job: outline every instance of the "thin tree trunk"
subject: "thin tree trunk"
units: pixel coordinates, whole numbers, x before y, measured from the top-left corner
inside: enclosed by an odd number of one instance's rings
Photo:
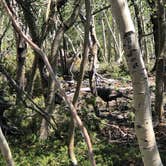
[[[151,9],[151,13],[150,17],[153,29],[154,42],[155,52],[156,61],[152,70],[153,73],[156,69],[157,63],[157,58],[159,57],[160,51],[159,52],[160,48],[160,45],[159,32],[158,16],[157,11],[157,1],[155,0],[147,0],[148,3]]]
[[[110,32],[113,38],[113,40],[115,44],[115,47],[116,55],[119,57],[115,59],[118,59],[116,60],[120,62],[119,59],[122,54],[122,50],[120,50],[118,43],[118,42],[114,33],[112,29],[107,16],[105,12],[104,13],[104,14],[108,28],[108,29]]]
[[[22,95],[22,91],[24,90],[25,86],[25,67],[26,57],[27,49],[27,45],[23,38],[19,35],[15,29],[14,25],[13,28],[13,29],[15,36],[16,46],[17,60],[17,64],[16,79],[18,84],[21,91],[18,92],[16,98],[16,104],[19,104],[20,103],[20,99]],[[16,16],[18,20],[18,9],[19,9],[15,0],[13,0],[13,9],[11,8],[12,11],[14,8],[16,12]],[[19,19],[20,23],[21,22],[23,21]]]
[[[32,64],[32,68],[31,69],[29,78],[27,80],[27,87],[26,90],[27,88],[27,92],[29,95],[33,95],[33,91],[35,78],[36,73],[38,64],[38,56],[35,56]]]
[[[77,162],[76,156],[74,150],[75,144],[74,146],[75,140],[75,121],[73,116],[71,114],[71,118],[69,127],[69,131],[68,144],[68,153],[71,160],[71,162],[73,166],[77,166],[78,164],[78,160]]]
[[[143,32],[141,18],[141,13],[138,5],[136,1],[135,0],[131,0],[134,7],[136,20],[137,21],[138,33],[138,39],[139,45],[141,49],[142,50],[143,50],[143,46],[142,39]]]
[[[14,166],[14,160],[13,160],[11,152],[9,146],[5,137],[2,132],[1,127],[0,128],[0,149],[3,156],[6,161],[7,166]]]
[[[96,17],[92,16],[92,20],[90,32],[91,39],[90,42],[91,42],[90,49],[91,59],[90,59],[89,80],[90,88],[94,98],[98,97],[97,96],[96,79],[96,75],[97,71],[96,71],[98,59],[98,51],[100,47],[99,46],[99,41],[98,41],[96,33],[95,18]],[[99,110],[96,104],[97,103],[93,103],[93,105],[96,116],[99,116]],[[94,1],[92,1],[93,3],[94,5]]]
[[[120,34],[118,34],[118,40],[119,50],[120,50],[119,54],[115,60],[119,65],[122,61],[122,57],[124,53],[123,49],[123,45]]]
[[[47,81],[49,80],[48,84],[43,87],[47,87],[46,90],[47,91],[43,94],[46,94],[45,99],[45,108],[46,106],[45,110],[50,113],[53,111],[50,109],[54,108],[52,107],[54,98],[54,94],[56,94],[52,92],[55,91],[55,85],[54,81],[51,81],[49,78],[49,76]],[[60,28],[55,37],[52,44],[51,52],[52,56],[51,59],[52,57],[52,62],[57,62],[58,56],[57,57],[57,52],[63,36],[64,32],[64,28]],[[49,132],[49,128],[48,124],[44,118],[43,118],[41,123],[40,132],[40,139],[42,140],[46,140],[48,138]],[[54,73],[56,73],[55,71],[57,66],[56,65],[58,63],[56,63],[53,65],[51,66],[54,66]],[[45,65],[41,65],[41,74],[42,76],[43,66]],[[49,81],[50,82],[51,82],[50,85],[51,84],[49,88]],[[47,93],[48,90],[51,93]],[[45,84],[45,81],[42,83]]]
[[[162,122],[163,121],[164,107],[163,109],[164,103],[163,105],[164,93],[164,58],[160,58],[159,60],[158,58],[156,69],[156,83],[155,81],[156,85],[155,100],[155,110],[158,116],[159,122]]]
[[[106,35],[106,31],[104,22],[103,18],[101,18],[102,30],[103,44],[104,49],[103,47],[104,52],[103,50],[103,57],[105,63],[106,61],[106,57],[108,57],[107,49]],[[103,17],[102,15],[101,17]],[[110,58],[108,58],[108,59],[109,59]]]
[[[111,62],[111,57],[112,59],[114,54],[116,57],[116,52],[115,43],[111,41],[114,41],[112,39],[112,35],[110,31],[108,26],[106,26],[106,30],[107,42],[107,47],[108,51],[107,49],[108,55],[108,63],[110,63],[111,67],[112,69],[112,63],[109,62]],[[111,23],[112,27],[113,31],[114,31],[114,25],[112,24]],[[112,21],[113,23],[113,18]]]
[[[45,22],[47,22],[49,18],[50,11],[51,1],[53,0],[47,0],[47,8],[45,18]]]
[[[134,6],[136,21],[137,21],[138,33],[138,39],[140,47],[142,52],[143,58],[146,64],[147,64],[148,60],[147,53],[146,41],[144,37],[143,39],[143,34],[145,34],[144,28],[143,17],[141,14],[142,13],[141,8],[142,10],[142,4],[140,4],[140,7],[138,4],[135,0],[132,0],[133,6]],[[141,3],[143,2],[139,2]]]
[[[147,38],[142,36],[143,43],[144,55],[143,53],[145,63],[148,70],[149,64],[149,53],[147,41]],[[142,28],[143,34],[146,34],[146,27],[145,26],[147,22],[144,16],[145,15],[141,15],[140,19],[141,19]],[[144,5],[142,1],[140,1],[141,5],[140,3],[141,11],[142,14],[143,10]]]
[[[55,91],[56,85],[55,87],[55,82],[51,80],[51,84],[49,90],[48,102],[47,100],[46,103],[47,103],[46,106],[45,112],[49,113],[51,116],[52,112],[52,111],[54,107]],[[42,140],[46,140],[48,138],[49,134],[49,125],[48,121],[45,120],[45,118],[43,118],[41,123],[40,132],[40,139]],[[49,119],[50,121],[50,118]]]
[[[131,17],[127,2],[126,0],[110,0],[112,9],[111,11],[116,19],[116,21],[121,33],[121,36],[124,40],[124,45],[125,55],[129,70],[131,75],[134,93],[134,100],[135,122],[135,129],[143,161],[145,166],[161,166],[163,165],[161,161],[157,146],[153,129],[151,111],[151,105],[149,88],[147,72],[143,61],[141,51],[139,47],[138,40],[135,33],[135,30]]]
[[[84,33],[80,27],[79,26],[79,25],[75,26],[74,27],[74,28],[79,36],[81,40],[80,44],[81,42],[82,44],[84,40],[83,33]]]
[[[89,34],[90,30],[91,12],[91,1],[89,0],[85,0],[86,16],[85,30],[84,43],[83,54],[83,58],[81,64],[80,71],[80,75],[78,80],[76,90],[73,99],[73,104],[77,109],[77,101],[79,96],[80,90],[82,83],[83,78],[86,64],[88,56],[89,48]],[[75,125],[75,121],[73,116],[71,116],[70,126],[69,133],[69,146],[68,151],[69,149],[69,155],[71,159],[72,165],[75,166],[77,165],[77,160],[74,151],[74,143]],[[94,161],[90,163],[94,166],[96,165],[95,161]]]
[[[156,63],[156,92],[155,97],[156,95],[155,102],[155,110],[158,115],[159,121],[161,122],[163,121],[164,107],[163,109],[164,103],[163,105],[164,85],[164,65],[166,57],[165,55],[166,47],[166,22],[165,24],[166,18],[165,19],[166,15],[165,5],[166,3],[162,0],[158,0],[158,27],[159,27],[158,31],[160,44],[159,45],[159,54]]]
[[[71,47],[74,54],[76,54],[76,50],[74,46],[73,42],[70,37],[66,34],[65,35],[64,33],[65,37],[69,43]]]
[[[16,79],[20,88],[22,90],[24,90],[25,86],[25,67],[26,57],[27,49],[27,45],[20,35],[16,33],[16,40],[17,56],[17,66]],[[20,98],[22,94],[22,92],[20,91],[21,92],[17,93],[16,103],[18,104],[20,102]]]

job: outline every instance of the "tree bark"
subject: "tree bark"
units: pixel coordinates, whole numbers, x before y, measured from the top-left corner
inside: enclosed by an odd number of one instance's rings
[[[159,44],[159,53],[158,57],[156,61],[156,84],[155,101],[155,110],[158,115],[159,122],[161,122],[163,121],[164,107],[163,109],[164,103],[163,105],[164,89],[164,63],[166,58],[165,54],[166,46],[166,21],[165,17],[166,15],[165,6],[165,2],[162,0],[158,0],[158,20],[158,24],[159,30],[158,28]]]
[[[54,105],[55,93],[55,88],[56,90],[55,82],[52,80],[50,80],[51,82],[49,89],[49,94],[47,99],[46,104],[45,112],[48,113],[50,114],[48,115],[51,115],[53,111],[54,106],[55,104]],[[49,125],[48,121],[44,118],[43,118],[41,123],[40,130],[40,139],[42,140],[46,140],[48,138],[49,134]],[[50,121],[50,118],[49,119]]]
[[[146,45],[146,41],[143,37],[143,34],[145,34],[144,29],[144,24],[142,18],[143,16],[140,14],[142,13],[141,8],[142,8],[141,3],[139,7],[138,3],[134,0],[132,0],[132,3],[134,7],[136,20],[137,21],[138,35],[138,39],[139,45],[141,49],[143,56],[143,58],[146,64],[147,60],[147,56]]]
[[[0,128],[0,149],[4,158],[6,161],[7,166],[14,166],[14,160],[13,160],[11,152],[9,146],[5,137],[2,132],[1,127]]]
[[[134,93],[134,100],[135,122],[135,129],[141,153],[142,153],[142,158],[145,166],[161,166],[163,165],[161,160],[160,157],[157,146],[153,129],[151,111],[151,105],[149,88],[147,72],[143,61],[141,51],[138,44],[138,40],[135,33],[135,30],[131,17],[127,2],[126,0],[110,0],[112,9],[112,12],[116,20],[118,27],[119,27],[124,44],[125,56],[128,66],[132,80],[133,87]]]
[[[141,15],[139,7],[136,1],[135,0],[131,0],[134,7],[135,15],[137,23],[138,31],[138,39],[139,45],[142,51],[143,46],[141,45],[143,45],[142,41],[143,29],[142,28]]]
[[[95,100],[97,96],[96,79],[97,68],[98,56],[98,52],[100,48],[99,42],[97,38],[95,22],[95,18],[92,14],[91,22],[90,31],[90,60],[89,77],[89,81],[91,92],[94,98],[94,100]],[[94,102],[93,105],[94,111],[97,117],[99,114],[99,110],[97,104],[96,106],[96,102]],[[94,1],[92,1],[92,4],[94,4]],[[106,43],[106,39],[105,37],[105,41]],[[103,30],[105,30],[104,28]],[[105,33],[104,31],[103,33]]]
[[[27,88],[27,93],[32,96],[33,95],[33,91],[35,78],[36,73],[37,69],[38,62],[38,58],[36,55],[33,60],[32,66],[31,69],[29,78],[27,80],[27,85],[26,90]]]
[[[17,64],[16,79],[18,84],[20,88],[20,90],[21,91],[17,92],[16,100],[16,104],[19,104],[20,102],[20,101],[22,94],[23,89],[24,91],[25,85],[25,67],[26,57],[27,49],[27,45],[23,38],[19,35],[15,29],[14,25],[13,28],[13,30],[15,35],[16,47],[17,60]],[[17,5],[15,0],[13,0],[13,4],[12,5],[14,6],[10,7],[11,10],[15,10],[15,16],[19,21],[22,25],[22,20],[18,18],[18,11],[19,9]],[[23,29],[23,26],[22,27]],[[25,30],[25,27],[24,28]]]
[[[80,68],[80,75],[78,80],[76,90],[73,99],[73,104],[77,109],[77,101],[80,93],[80,89],[82,84],[82,82],[84,75],[85,68],[88,57],[89,49],[89,39],[90,33],[89,33],[91,29],[90,30],[91,14],[91,0],[85,0],[86,16],[85,29],[84,44],[83,53],[83,57]],[[69,149],[69,155],[71,159],[72,165],[75,166],[77,165],[77,160],[74,151],[74,143],[75,125],[75,120],[73,116],[71,116],[71,119],[69,133],[69,146],[68,151]],[[95,166],[96,164],[94,160],[92,163],[91,161],[91,165]],[[92,57],[95,58],[97,57]]]
[[[102,28],[102,32],[103,46],[103,59],[105,63],[106,61],[107,56],[108,57],[107,49],[107,45],[106,36],[106,31],[104,21],[102,17],[104,16],[102,14],[101,16],[101,20]],[[108,60],[110,63],[109,59],[109,57]]]
[[[25,86],[25,67],[26,57],[27,49],[27,45],[20,35],[16,32],[16,40],[17,56],[17,66],[16,79],[21,90],[24,90]],[[17,93],[16,103],[18,104],[20,102],[20,98],[22,94],[22,91],[18,92],[20,93]]]
[[[155,98],[155,110],[158,116],[159,122],[162,122],[163,121],[164,107],[163,109],[164,103],[163,105],[164,93],[164,58],[160,58],[159,60],[158,58],[156,69],[156,83],[155,81],[156,85]]]

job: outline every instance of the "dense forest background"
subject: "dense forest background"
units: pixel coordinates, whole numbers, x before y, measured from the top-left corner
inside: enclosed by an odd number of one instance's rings
[[[125,42],[123,41],[122,32],[117,25],[118,19],[112,16],[112,11],[113,4],[108,1],[94,0],[49,0],[45,1],[39,0],[0,0],[0,7],[0,123],[0,148],[2,153],[0,157],[0,165],[6,165],[29,166],[39,166],[95,165],[94,160],[96,161],[96,165],[113,166],[143,166],[142,157],[134,128],[136,108],[132,105],[139,99],[134,97],[135,92],[133,88],[137,81],[133,81],[132,71],[129,66],[125,58],[126,53],[125,49]],[[165,93],[166,89],[166,16],[165,9],[166,5],[164,0],[123,0],[128,5],[135,28],[136,37],[138,41],[148,77],[148,88],[145,92],[150,94],[151,100],[144,105],[149,105],[152,116],[153,126],[162,162],[166,165],[166,150],[165,146],[166,138],[166,125],[165,121],[166,101]]]

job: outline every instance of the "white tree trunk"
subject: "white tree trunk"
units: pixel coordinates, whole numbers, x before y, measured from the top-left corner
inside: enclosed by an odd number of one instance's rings
[[[113,40],[115,44],[116,58],[115,57],[116,62],[120,63],[121,61],[121,57],[120,59],[121,55],[122,57],[123,51],[120,46],[119,47],[118,41],[115,35],[115,34],[112,29],[107,16],[105,12],[103,12],[105,17],[106,22],[108,27],[108,31],[109,29],[111,36],[112,34]]]
[[[108,58],[107,54],[108,56],[107,49],[107,44],[105,30],[105,25],[102,17],[101,19],[102,31],[103,45],[103,58],[105,63],[106,61],[106,59]]]
[[[1,127],[0,128],[0,149],[3,156],[6,161],[7,165],[10,166],[14,166],[14,162],[12,158],[11,152],[6,139],[2,132]]]
[[[126,59],[131,76],[133,85],[134,95],[134,100],[135,122],[135,129],[141,153],[142,153],[142,158],[145,166],[162,166],[162,164],[156,143],[155,137],[153,129],[151,111],[151,105],[149,89],[147,72],[143,61],[141,51],[138,44],[138,40],[136,36],[134,26],[131,17],[127,2],[126,0],[110,0],[112,8],[112,12],[115,19],[120,30],[121,36],[124,41],[124,47]]]

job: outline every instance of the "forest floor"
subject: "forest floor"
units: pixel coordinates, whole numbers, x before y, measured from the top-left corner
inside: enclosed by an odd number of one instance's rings
[[[108,144],[111,144],[116,145],[119,147],[125,147],[130,148],[131,146],[134,147],[138,148],[138,144],[136,139],[136,135],[134,129],[134,113],[132,107],[133,109],[133,100],[127,99],[123,97],[117,99],[117,101],[114,100],[109,102],[109,108],[106,108],[106,103],[99,97],[97,97],[96,104],[98,106],[99,110],[99,115],[97,115],[100,122],[98,123],[103,123],[103,127],[104,126],[101,130],[101,135],[107,140]],[[155,96],[154,92],[155,88],[155,79],[153,75],[149,76],[149,81],[151,97],[152,105],[152,116],[155,134],[157,143],[163,160],[163,163],[165,166],[166,162],[166,158],[164,157],[166,153],[166,121],[161,124],[159,124],[157,120],[157,116],[154,111],[154,104]],[[97,86],[104,87],[108,87],[112,89],[115,89],[121,92],[126,96],[133,98],[133,92],[131,80],[128,78],[126,79],[122,77],[117,79],[108,79],[109,75],[98,75],[100,80],[99,81],[99,85]],[[116,165],[124,165],[137,166],[135,165],[141,166],[142,164],[143,163],[139,160],[135,161],[135,159],[131,159],[130,156],[127,161],[123,161],[123,163],[124,164],[120,163]],[[88,97],[91,98],[91,95],[89,96],[85,93],[80,101],[83,99],[87,100]],[[164,109],[164,119],[166,119],[166,104],[165,102]],[[86,86],[87,84],[88,83],[84,82],[82,90],[86,90]]]
[[[124,93],[122,94],[132,99],[127,99],[123,97],[118,98],[117,101],[113,100],[109,102],[109,107],[107,108],[105,103],[99,96],[94,100],[89,88],[89,81],[85,79],[82,86],[78,104],[78,112],[89,132],[92,140],[97,166],[143,166],[134,129],[134,122],[133,101],[133,90],[131,81],[129,77],[117,77],[113,79],[110,75],[99,73],[98,76],[98,87],[107,87]],[[69,166],[70,163],[67,152],[67,143],[69,120],[70,114],[64,111],[65,104],[57,107],[54,113],[57,121],[57,131],[52,133],[48,140],[44,142],[38,141],[38,133],[35,135],[33,130],[31,131],[27,130],[26,134],[19,136],[15,136],[15,140],[12,136],[7,136],[16,162],[16,165],[21,166]],[[162,159],[164,165],[166,165],[166,124],[158,125],[154,111],[154,95],[155,83],[154,76],[150,76],[149,79],[151,93],[153,121],[156,138],[159,149]],[[86,145],[78,128],[76,131],[76,155],[81,166],[90,166],[88,159]],[[68,83],[64,82],[64,87],[68,95],[72,98],[77,83]],[[97,114],[94,108],[94,103],[98,108],[98,112]],[[0,165],[4,166],[4,161],[0,160]],[[166,109],[165,111],[165,119],[166,117]]]

